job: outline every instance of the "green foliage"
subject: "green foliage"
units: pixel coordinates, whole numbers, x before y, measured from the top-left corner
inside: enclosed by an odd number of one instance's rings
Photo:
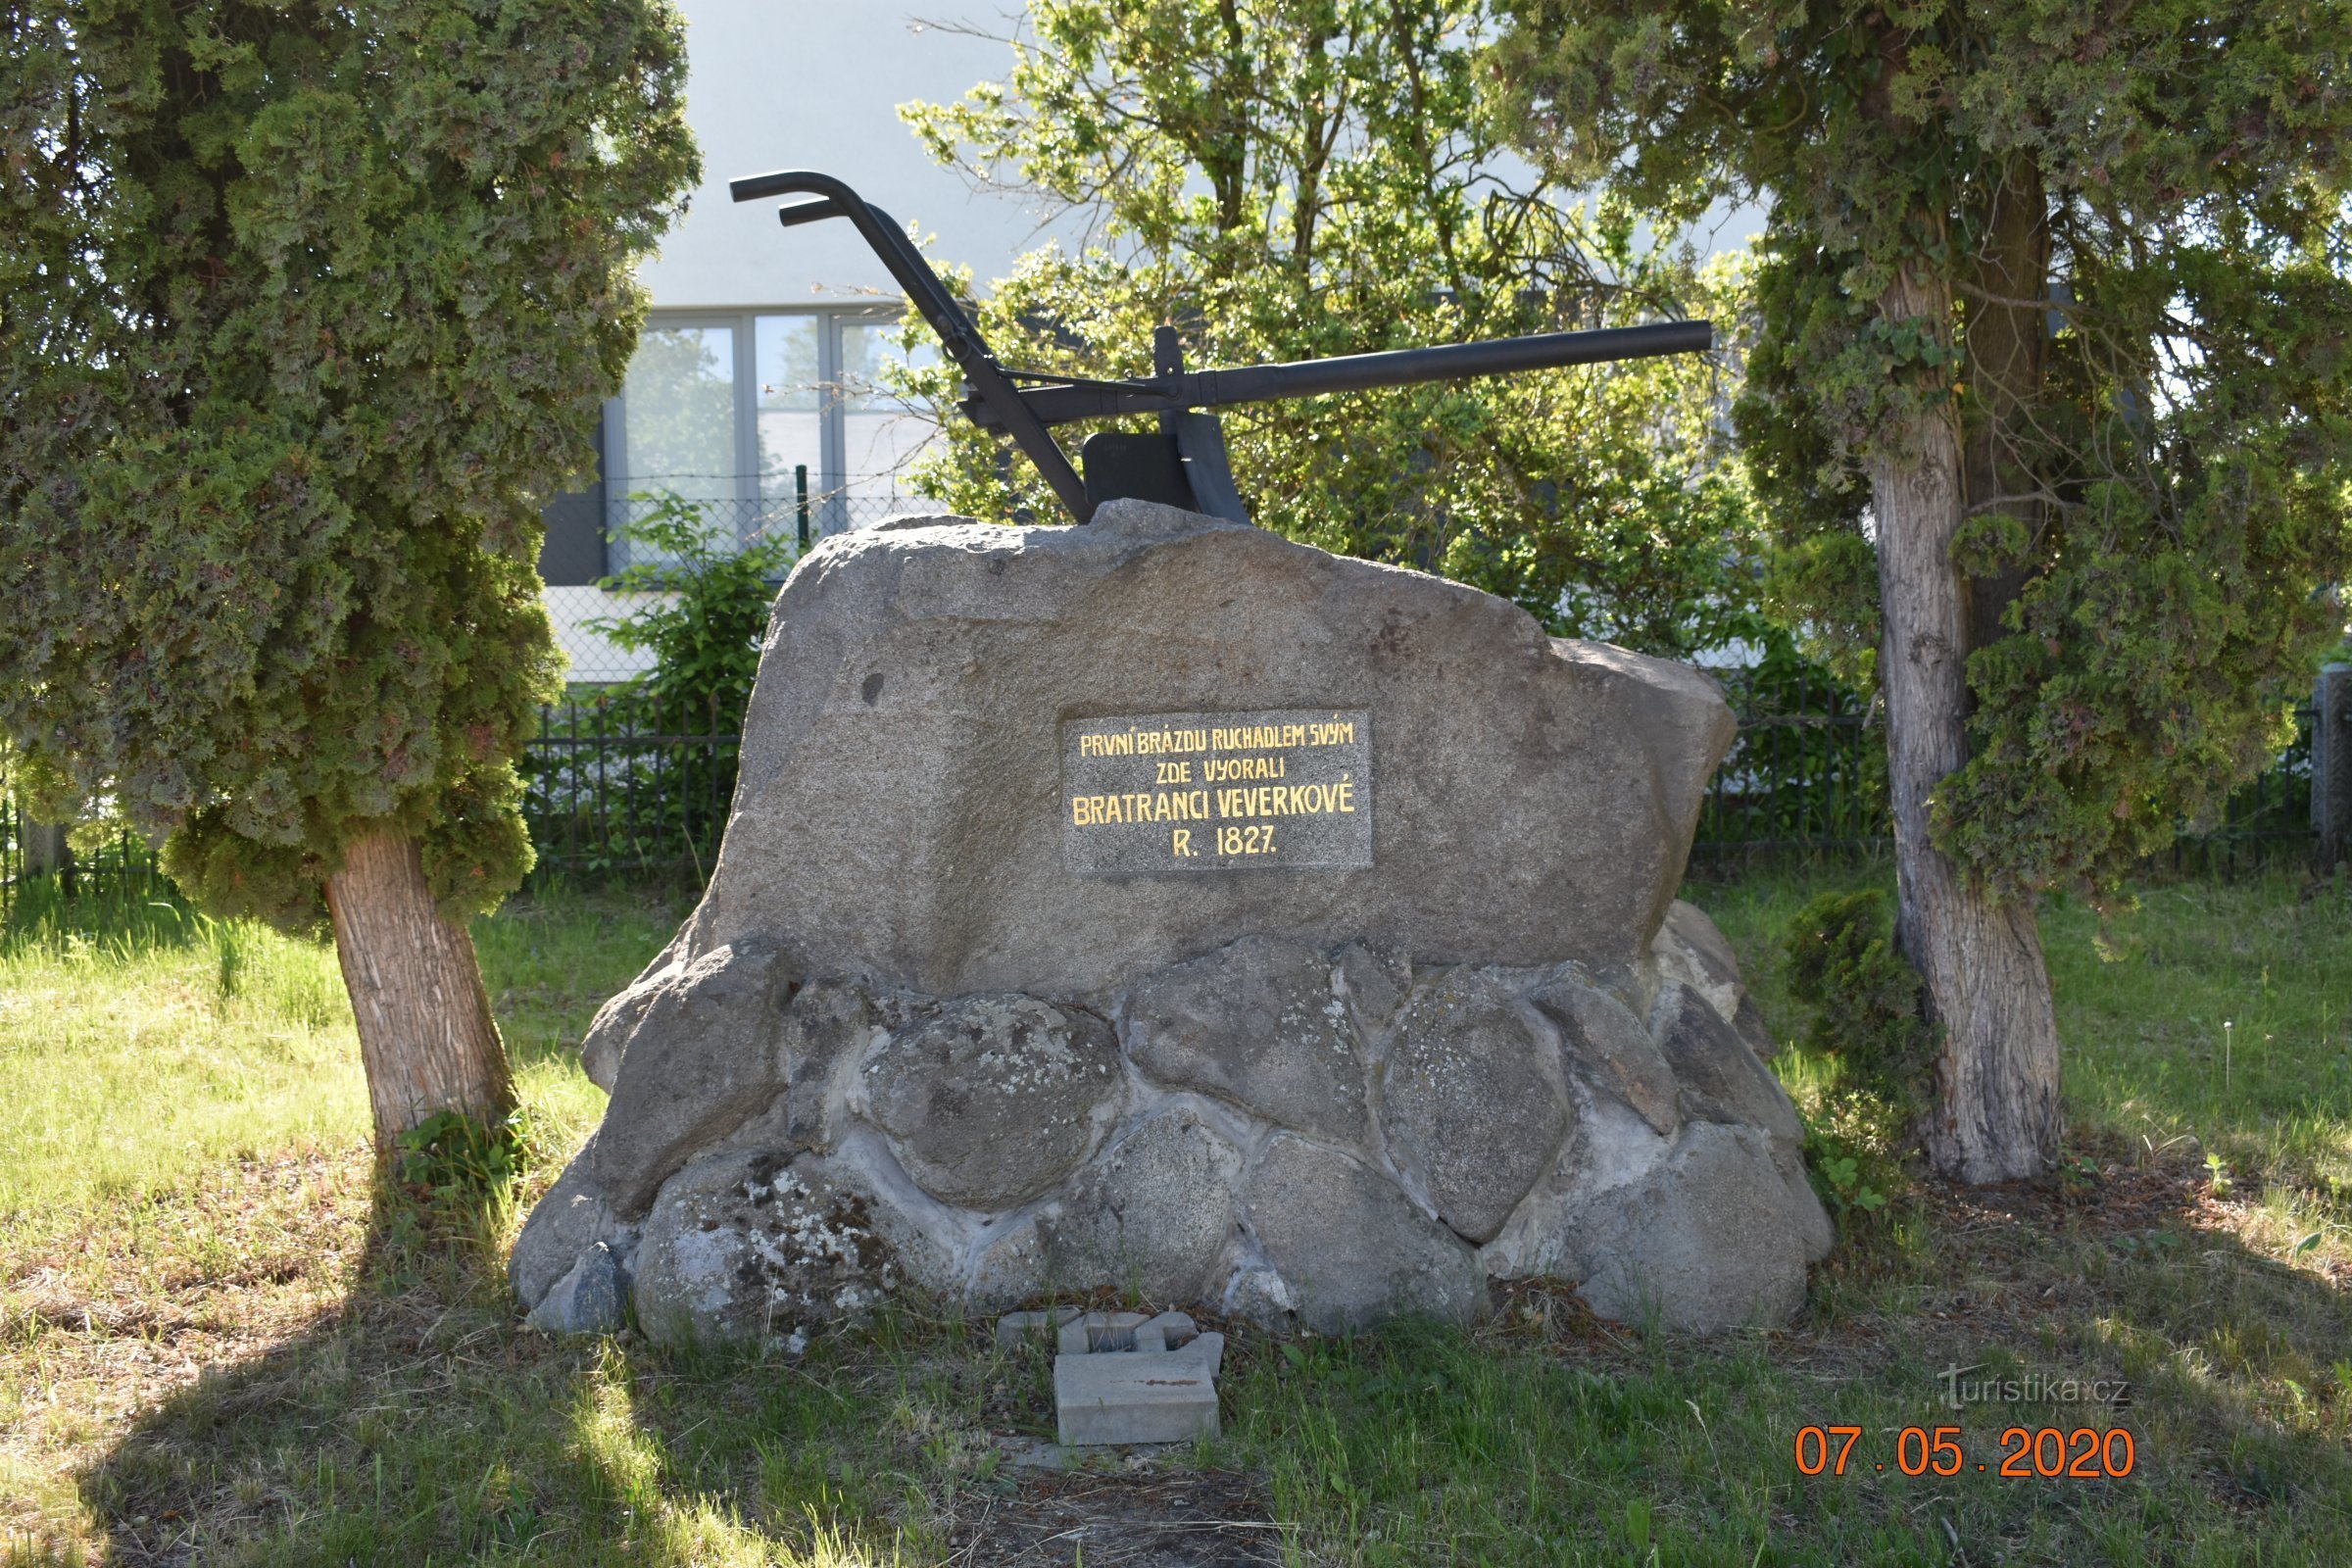
[[[162,849],[168,870],[209,910],[309,924],[343,845],[386,821],[421,839],[430,883],[452,912],[494,906],[530,865],[513,762],[560,670],[535,576],[539,501],[586,466],[593,410],[620,381],[644,304],[631,273],[697,167],[681,115],[683,27],[663,0],[516,0],[489,9],[449,0],[240,0],[193,8],[150,0],[27,0],[0,34],[0,727],[20,743],[44,812],[110,799]]]
[[[2205,1164],[2208,1175],[2209,1191],[2215,1198],[2226,1198],[2230,1195],[2232,1184],[2227,1165],[2218,1153],[2208,1152],[2205,1157]]]
[[[2235,787],[2295,741],[2293,701],[2309,690],[2313,649],[2340,615],[2315,586],[2346,571],[2342,479],[2293,475],[2266,432],[2246,431],[2239,462],[2216,455],[2212,472],[2178,487],[2182,505],[2162,507],[2124,485],[2103,485],[2076,516],[2068,553],[2030,582],[2009,614],[2009,634],[1972,656],[1969,674],[1982,709],[1972,727],[1972,762],[1938,795],[1937,821],[1945,842],[1965,860],[2026,887],[2082,877],[2111,886],[2122,867],[2169,847],[2180,821],[2211,822]]]
[[[1886,1208],[1887,1199],[1864,1175],[1861,1157],[1838,1145],[1817,1140],[1809,1140],[1807,1152],[1811,1169],[1817,1174],[1833,1208],[1841,1216],[1851,1213],[1874,1214]]]
[[[978,86],[958,104],[903,111],[939,160],[1085,219],[1094,242],[1079,253],[1033,251],[980,307],[981,325],[1008,364],[1099,376],[1150,374],[1152,327],[1173,321],[1195,366],[1292,360],[1700,314],[1737,317],[1736,276],[1701,273],[1687,250],[1641,242],[1631,212],[1611,203],[1590,209],[1555,181],[1526,178],[1475,112],[1480,8],[1413,0],[1167,0],[1142,8],[1096,0],[1038,0],[1005,83]],[[1335,551],[1439,571],[1517,601],[1555,633],[1593,635],[1667,653],[1722,645],[1754,629],[1753,529],[1743,481],[1721,450],[1719,362],[1686,358],[1243,407],[1225,416],[1239,485],[1264,526]],[[948,438],[914,476],[922,490],[981,515],[1054,516],[1052,497],[1024,466],[1008,499],[997,442],[952,420]],[[946,366],[911,375],[907,388],[945,410],[959,378]]]
[[[420,1197],[435,1200],[510,1194],[532,1162],[535,1140],[525,1112],[516,1110],[493,1124],[453,1109],[437,1111],[396,1139],[398,1178]]]
[[[1907,1099],[1924,1099],[1919,1084],[1934,1055],[1936,1033],[1923,1017],[1921,977],[1892,945],[1892,918],[1885,894],[1875,887],[1821,895],[1797,910],[1785,939],[1789,995],[1815,1010],[1805,1040],[1807,1048],[1839,1059],[1854,1079]]]
[[[1868,678],[1879,650],[1876,558],[1865,517],[1873,481],[1956,448],[1963,509],[1951,558],[1968,607],[1969,761],[1933,802],[1939,841],[1979,877],[2014,895],[2073,882],[2102,887],[2218,806],[2285,740],[2284,704],[2308,683],[2311,655],[2344,630],[2335,585],[2352,566],[2352,75],[2342,68],[2352,4],[2271,0],[2219,9],[2182,0],[2097,9],[2041,0],[2001,7],[1843,5],[1772,11],[1692,0],[1668,5],[1506,0],[1510,24],[1493,54],[1495,111],[1563,178],[1589,178],[1671,222],[1721,197],[1764,202],[1770,218],[1755,260],[1756,337],[1735,417],[1754,493],[1781,547],[1769,586],[1777,611],[1848,678]]]
[[[662,710],[708,719],[712,730],[740,728],[759,665],[760,646],[776,592],[771,581],[786,572],[796,556],[795,543],[780,537],[739,541],[721,535],[706,518],[704,506],[667,492],[631,498],[654,503],[650,511],[618,531],[620,537],[656,553],[662,559],[634,563],[600,585],[608,589],[663,596],[623,615],[587,622],[625,650],[652,652],[657,662],[638,684]]]

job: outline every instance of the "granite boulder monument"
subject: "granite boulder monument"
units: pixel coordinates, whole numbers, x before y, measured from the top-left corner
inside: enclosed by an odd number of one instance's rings
[[[1800,1165],[1801,1133],[1728,945],[1677,891],[1705,788],[1735,730],[1713,684],[1687,666],[1545,634],[1517,607],[1453,582],[1318,551],[1241,523],[1140,500],[1111,500],[1083,527],[1006,526],[926,515],[826,539],[794,569],[769,621],[727,834],[706,896],[666,949],[597,1015],[581,1055],[611,1099],[602,1126],[526,1221],[511,1276],[536,1322],[561,1329],[615,1325],[625,1302],[656,1339],[781,1340],[905,1290],[976,1312],[1114,1285],[1164,1304],[1336,1331],[1408,1313],[1466,1321],[1485,1309],[1492,1280],[1556,1275],[1603,1314],[1703,1331],[1789,1316],[1833,1233]]]

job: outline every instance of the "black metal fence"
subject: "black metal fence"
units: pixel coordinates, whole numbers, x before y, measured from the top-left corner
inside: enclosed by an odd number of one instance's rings
[[[707,880],[723,834],[741,753],[741,736],[710,709],[659,703],[632,688],[584,692],[542,710],[540,730],[523,757],[524,812],[538,855],[538,872],[590,879],[649,877]],[[1882,734],[1875,714],[1839,688],[1807,674],[1716,671],[1740,718],[1740,733],[1709,788],[1693,849],[1694,869],[1729,870],[1751,858],[1780,855],[1853,856],[1891,848]],[[2217,824],[2181,836],[2168,857],[2172,868],[2222,876],[2314,852],[2312,707],[2297,709],[2297,739],[2264,773],[2233,794]],[[70,891],[152,896],[164,886],[152,852],[128,829],[76,830],[72,856],[61,856],[57,831],[27,820],[0,758],[0,916],[10,911],[19,889],[33,880]]]
[[[1804,671],[1715,670],[1741,725],[1734,746],[1712,780],[1693,844],[1693,864],[1719,867],[1773,854],[1848,855],[1891,851],[1892,835],[1881,716],[1841,688]],[[2178,836],[2167,858],[2173,869],[2233,875],[2241,868],[2311,854],[2316,847],[2313,805],[2313,741],[2317,710],[2308,703],[2295,709],[2296,738],[2265,771],[2233,793],[2213,824],[2191,824]]]
[[[526,791],[523,808],[542,871],[594,876],[618,873],[689,875],[706,880],[724,830],[741,750],[741,734],[709,706],[660,702],[623,686],[542,708],[540,734],[527,746],[521,765]]]
[[[44,898],[148,899],[160,896],[168,886],[152,850],[142,838],[119,822],[74,828],[35,821],[25,809],[4,754],[0,754],[0,921],[16,915],[21,889],[38,887]]]
[[[2299,705],[2295,710],[2296,733],[2291,745],[2265,771],[2230,795],[2217,823],[2177,838],[2168,856],[2171,865],[2180,871],[2234,876],[2242,866],[2258,866],[2288,858],[2315,857],[2320,848],[2315,800],[2314,749],[2320,719],[2317,704]]]
[[[1740,723],[1734,745],[1712,780],[1692,850],[1701,862],[1731,854],[1796,850],[1826,854],[1862,852],[1891,844],[1884,742],[1868,707],[1839,686],[1800,667],[1793,669],[1713,670]]]

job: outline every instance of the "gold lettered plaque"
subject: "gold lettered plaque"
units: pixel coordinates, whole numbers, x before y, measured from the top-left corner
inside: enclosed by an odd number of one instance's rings
[[[1062,827],[1066,867],[1080,875],[1127,875],[1181,871],[1369,869],[1373,864],[1372,742],[1368,710],[1284,710],[1235,712],[1101,716],[1061,721]]]

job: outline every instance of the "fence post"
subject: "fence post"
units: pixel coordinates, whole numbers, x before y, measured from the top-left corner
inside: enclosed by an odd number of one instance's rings
[[[2321,866],[2328,868],[2352,858],[2352,663],[2325,664],[2315,685],[2314,704],[2312,802],[2313,821],[2320,843]]]
[[[810,543],[810,518],[808,474],[808,466],[799,464],[795,468],[795,482],[797,502],[798,539],[799,550],[805,555]]]

